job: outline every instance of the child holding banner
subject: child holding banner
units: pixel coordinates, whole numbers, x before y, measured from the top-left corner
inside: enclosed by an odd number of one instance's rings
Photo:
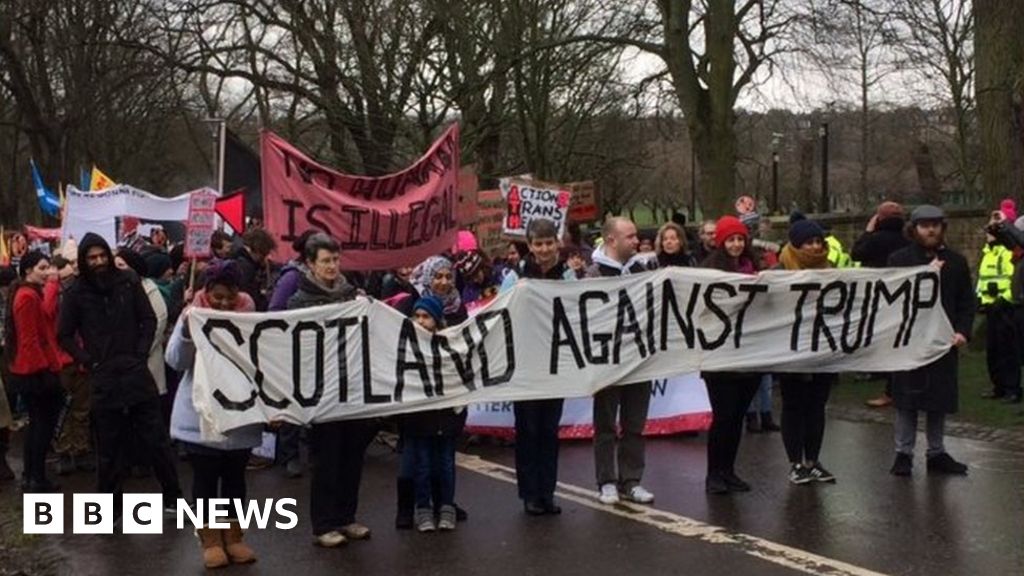
[[[403,417],[400,424],[404,440],[404,450],[411,454],[415,499],[415,526],[418,532],[431,532],[435,530],[450,531],[456,529],[456,510],[454,501],[455,483],[455,457],[456,439],[464,427],[467,414],[465,407],[413,413]],[[413,321],[429,332],[435,332],[445,326],[443,303],[437,298],[429,295],[420,297],[413,306]],[[432,484],[433,477],[439,478],[440,489],[435,493]],[[435,523],[435,508],[439,505],[439,509]]]

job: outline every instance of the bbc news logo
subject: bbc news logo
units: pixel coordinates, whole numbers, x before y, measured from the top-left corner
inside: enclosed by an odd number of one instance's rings
[[[244,503],[239,499],[218,499],[198,500],[194,507],[183,499],[177,499],[175,507],[176,526],[179,531],[188,524],[195,528],[225,529],[229,527],[227,521],[229,517],[237,520],[242,529],[253,527],[260,529],[274,528],[284,530],[295,528],[298,522],[297,501],[293,498],[253,500]],[[72,495],[72,534],[115,534],[115,521],[118,515],[112,494],[92,493]],[[163,534],[164,507],[162,494],[125,493],[122,498],[120,520],[117,524],[122,534]],[[57,493],[23,494],[24,534],[64,534],[65,495]]]

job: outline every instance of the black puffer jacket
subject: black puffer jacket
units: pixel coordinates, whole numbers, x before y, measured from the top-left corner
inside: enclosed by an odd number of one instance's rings
[[[60,309],[58,335],[59,343],[78,363],[88,369],[94,407],[106,408],[127,407],[156,398],[158,394],[156,385],[147,367],[147,361],[157,324],[156,318],[136,273],[116,269],[110,247],[103,238],[90,232],[83,237],[78,250],[79,277],[64,294]],[[109,266],[103,273],[96,274],[89,268],[86,255],[92,247],[100,247],[107,253]]]

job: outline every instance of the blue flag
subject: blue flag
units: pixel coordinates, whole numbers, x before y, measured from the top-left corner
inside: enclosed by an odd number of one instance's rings
[[[41,210],[47,215],[55,217],[59,216],[61,207],[59,198],[51,191],[44,186],[41,176],[32,158],[30,162],[32,172],[32,176],[37,198],[39,202]]]
[[[80,173],[81,171],[79,190],[86,191],[90,190],[91,180],[91,171],[87,168],[81,168]]]

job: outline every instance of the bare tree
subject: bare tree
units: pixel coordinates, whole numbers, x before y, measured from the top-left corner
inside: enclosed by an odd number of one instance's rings
[[[971,0],[899,0],[896,16],[900,22],[902,40],[897,44],[907,61],[925,79],[924,90],[929,86],[939,87],[938,99],[942,106],[951,109],[955,128],[955,143],[956,173],[969,197],[975,193],[978,170],[974,145],[975,125],[974,121],[975,103],[973,92],[974,86],[974,27],[973,4]]]

